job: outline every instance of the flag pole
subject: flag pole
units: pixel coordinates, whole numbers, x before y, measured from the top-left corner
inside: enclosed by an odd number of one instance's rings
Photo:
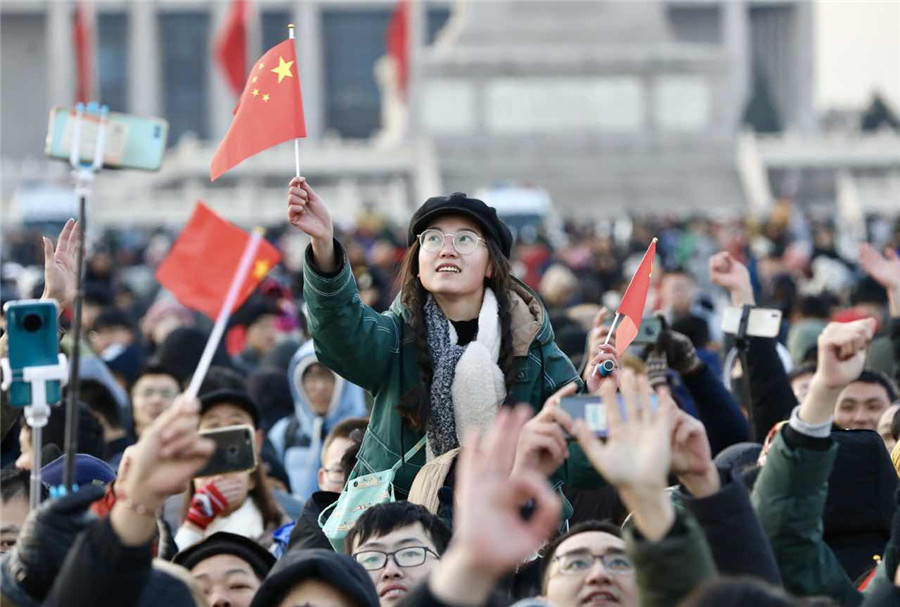
[[[621,315],[617,312],[614,319],[612,324],[606,337],[603,345],[608,345],[611,338],[614,333],[617,323]]]
[[[233,307],[238,297],[240,290],[246,279],[262,238],[263,230],[260,226],[252,231],[250,239],[245,248],[214,326],[203,352],[197,368],[185,393],[188,398],[195,398],[205,377],[222,337]]]
[[[294,138],[295,177],[300,177],[300,145],[299,138]],[[294,40],[295,38],[295,28],[294,24],[288,24],[289,34],[289,39]],[[299,76],[299,65],[297,69]]]

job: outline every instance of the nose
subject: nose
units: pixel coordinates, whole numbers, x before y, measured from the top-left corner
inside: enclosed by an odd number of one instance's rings
[[[601,560],[597,559],[589,571],[585,579],[585,583],[588,584],[592,583],[596,584],[611,583],[611,578],[609,572],[603,564]]]
[[[449,256],[457,256],[458,254],[453,244],[453,235],[449,234],[445,234],[443,243],[440,252],[440,257]]]
[[[391,579],[398,578],[402,577],[402,569],[398,567],[392,558],[388,558],[386,565],[382,571],[381,578],[384,579]]]
[[[209,603],[210,607],[231,607],[232,603],[230,601],[227,596],[219,592],[215,592],[209,596]]]

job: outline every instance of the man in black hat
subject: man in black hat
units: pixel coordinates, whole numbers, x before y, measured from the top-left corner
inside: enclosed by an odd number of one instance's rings
[[[318,607],[379,607],[379,602],[375,587],[366,571],[349,556],[337,554],[331,550],[313,549],[288,553],[276,564],[254,597],[251,607],[296,607],[302,605],[314,605]]]
[[[211,535],[201,542],[177,554],[172,562],[188,569],[201,587],[210,607],[248,607],[261,584],[276,561],[275,557],[255,542],[242,536],[226,532],[218,532]]]

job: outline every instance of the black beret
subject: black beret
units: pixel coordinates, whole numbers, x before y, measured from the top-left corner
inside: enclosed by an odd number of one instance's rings
[[[512,233],[506,224],[499,218],[495,209],[478,199],[468,197],[465,193],[457,192],[447,196],[430,197],[416,212],[409,223],[407,239],[407,246],[411,246],[415,241],[420,233],[425,230],[430,222],[440,216],[455,214],[467,216],[477,222],[484,232],[484,236],[494,241],[500,248],[505,257],[510,258],[513,241]]]

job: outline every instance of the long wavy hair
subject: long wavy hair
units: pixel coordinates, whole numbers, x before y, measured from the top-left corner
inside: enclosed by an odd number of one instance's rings
[[[424,433],[430,416],[430,388],[433,376],[433,362],[430,355],[424,309],[429,294],[419,279],[419,255],[420,245],[417,239],[407,250],[398,277],[401,301],[410,313],[408,323],[414,338],[417,363],[420,375],[420,382],[401,396],[397,408],[402,419],[415,429]],[[504,382],[508,395],[515,375],[511,319],[511,308],[510,295],[512,284],[509,261],[492,239],[484,237],[489,253],[489,266],[492,270],[491,278],[485,278],[485,286],[492,289],[497,299],[501,334],[501,343],[498,364],[504,375]]]

